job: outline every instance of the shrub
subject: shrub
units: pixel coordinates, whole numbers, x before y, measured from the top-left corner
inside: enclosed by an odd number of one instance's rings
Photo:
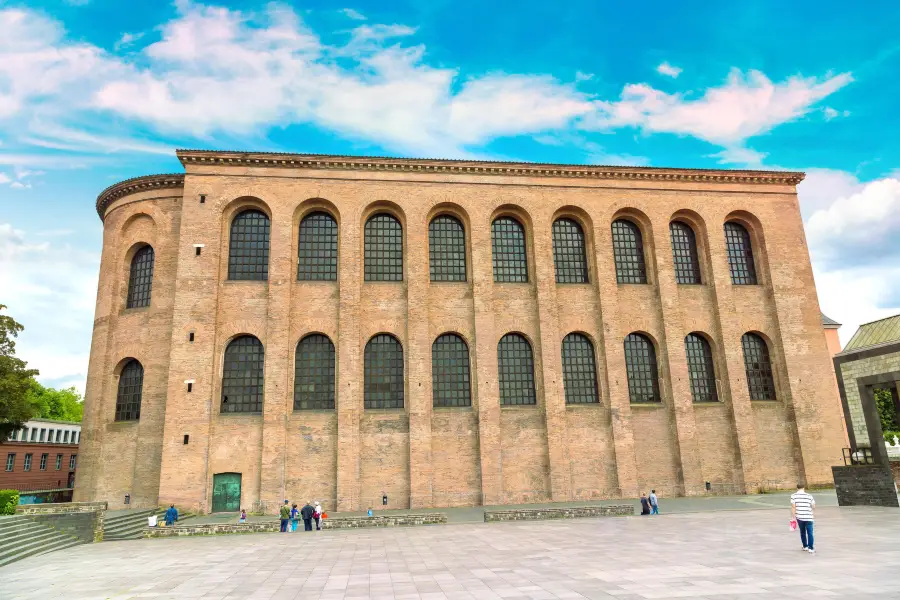
[[[893,439],[896,435],[896,437],[900,438],[900,431],[892,430],[884,430],[883,433],[884,440],[889,443],[893,445]]]
[[[19,492],[16,490],[0,490],[0,515],[14,515],[19,501]]]

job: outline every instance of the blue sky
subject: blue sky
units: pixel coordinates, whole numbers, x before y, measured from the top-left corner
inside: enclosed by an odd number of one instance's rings
[[[102,228],[93,207],[97,192],[118,180],[144,174],[182,171],[173,151],[178,147],[696,167],[796,169],[809,173],[799,192],[823,311],[842,323],[845,342],[860,323],[900,311],[900,78],[900,10],[895,3],[867,2],[864,10],[827,2],[690,3],[689,10],[670,2],[363,2],[133,2],[78,0],[21,3],[0,0],[0,302],[27,327],[19,342],[20,355],[41,371],[45,384],[83,386],[90,344]]]

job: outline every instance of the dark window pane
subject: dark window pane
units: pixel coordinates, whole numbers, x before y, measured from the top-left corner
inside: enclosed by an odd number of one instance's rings
[[[714,402],[718,400],[714,365],[710,344],[701,336],[693,333],[685,337],[685,346],[692,398],[694,402]]]
[[[329,214],[322,212],[316,212],[304,217],[300,224],[298,242],[298,280],[324,280],[333,281],[337,279],[338,228],[335,219]]]
[[[657,363],[654,346],[651,340],[644,335],[632,333],[625,338],[624,347],[630,402],[635,403],[661,402],[659,390]]]
[[[386,213],[382,213],[373,216],[366,222],[364,232],[364,281],[403,281],[403,238],[402,226],[396,218]]]
[[[494,220],[492,224],[492,250],[494,282],[528,282],[525,233],[523,226],[515,219],[508,217],[502,217]]]
[[[643,284],[647,283],[644,253],[641,233],[636,224],[626,220],[620,219],[613,222],[612,227],[613,249],[617,280],[618,284]]]
[[[555,274],[557,283],[588,283],[588,276],[584,234],[579,224],[572,219],[562,218],[554,222],[552,228]]]
[[[670,225],[670,231],[676,282],[680,284],[701,284],[701,276],[695,235],[692,228],[684,222],[672,221]]]
[[[732,281],[733,285],[757,285],[757,280],[749,232],[740,224],[733,222],[727,222],[724,227],[725,231],[726,248]]]
[[[512,333],[503,336],[498,345],[498,356],[500,399],[500,405],[536,405],[536,397],[532,349],[528,341],[521,335]]]
[[[385,334],[378,334],[369,340],[365,347],[364,366],[364,408],[369,409],[394,408],[404,408],[404,373],[403,350],[399,341],[391,335]]]
[[[232,222],[230,236],[228,275],[228,280],[267,280],[268,275],[270,224],[268,216],[258,210],[247,210],[237,215]]]
[[[432,369],[433,407],[443,407],[471,406],[469,353],[466,343],[460,336],[453,334],[443,334],[436,339],[432,348]]]
[[[751,400],[776,400],[776,394],[769,352],[766,342],[758,335],[751,333],[747,333],[742,336],[742,344],[749,395]]]
[[[149,245],[141,248],[134,256],[131,262],[130,268],[129,283],[126,308],[144,307],[150,305],[155,257],[153,248]]]
[[[458,219],[443,214],[433,219],[429,225],[429,243],[430,273],[431,281],[466,281],[466,252],[464,228]]]
[[[565,398],[567,404],[594,403],[599,402],[594,349],[593,345],[587,337],[578,333],[569,333],[562,341],[562,360]]]
[[[335,350],[331,340],[327,336],[319,334],[312,334],[302,339],[297,347],[295,361],[294,404],[294,410],[317,409],[335,409]]]
[[[264,351],[262,343],[255,336],[241,336],[231,341],[225,350],[222,389],[221,413],[262,413],[264,386]]]
[[[119,378],[115,412],[115,421],[139,420],[141,407],[143,374],[143,367],[137,360],[131,359],[123,368]]]

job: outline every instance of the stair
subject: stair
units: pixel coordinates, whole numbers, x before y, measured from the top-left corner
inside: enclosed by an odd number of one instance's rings
[[[146,510],[135,510],[124,512],[120,512],[112,516],[106,516],[104,520],[104,541],[113,541],[139,539],[143,538],[144,532],[148,525],[148,517],[154,514],[159,514],[158,509],[148,509]]]
[[[26,516],[11,516],[0,519],[0,567],[27,557],[60,550],[85,543],[80,539],[57,530],[50,526],[35,521]]]

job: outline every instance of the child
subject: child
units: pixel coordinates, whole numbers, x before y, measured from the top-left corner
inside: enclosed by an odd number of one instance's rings
[[[247,518],[245,509],[241,508],[240,514],[239,523],[245,523],[247,522]]]

